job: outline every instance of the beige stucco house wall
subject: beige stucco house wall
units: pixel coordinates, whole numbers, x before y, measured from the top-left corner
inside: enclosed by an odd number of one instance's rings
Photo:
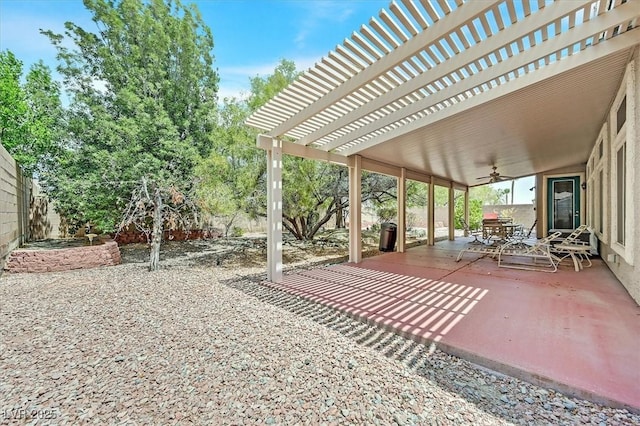
[[[638,188],[640,180],[640,49],[637,47],[627,67],[615,99],[603,124],[586,166],[587,186],[587,223],[594,229],[599,240],[601,257],[624,286],[636,302],[640,304],[640,192]]]
[[[549,171],[536,175],[537,235],[548,235],[550,227],[547,218],[549,207],[547,201],[547,180],[552,177],[565,176],[579,176],[581,184],[586,184],[580,191],[581,198],[580,222],[589,225],[598,238],[600,256],[636,302],[640,305],[640,191],[636,188],[640,183],[640,82],[640,48],[636,48],[627,66],[625,75],[619,86],[616,97],[603,121],[599,136],[593,143],[593,148],[588,162]]]

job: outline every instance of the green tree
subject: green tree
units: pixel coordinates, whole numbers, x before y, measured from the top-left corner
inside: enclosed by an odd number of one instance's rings
[[[263,105],[295,79],[298,74],[292,61],[282,60],[270,76],[251,78],[251,94],[246,102],[233,99],[225,99],[219,118],[220,128],[214,135],[214,149],[198,168],[200,202],[211,213],[224,220],[227,229],[231,226],[235,213],[241,210],[253,217],[266,217],[266,164],[264,152],[255,148],[257,132],[243,124],[248,115]],[[283,161],[283,226],[297,239],[313,239],[317,232],[333,217],[342,218],[348,206],[348,174],[346,168],[325,162],[308,160],[285,155]],[[383,198],[390,185],[395,188],[395,181],[373,174],[363,174],[363,202],[370,199]]]
[[[21,81],[23,64],[9,51],[0,52],[0,139],[3,145],[23,169],[27,173],[31,174],[35,172],[44,173],[50,168],[59,151],[60,134],[59,130],[62,113],[59,84],[52,79],[50,69],[40,61],[30,67],[23,85]]]
[[[90,222],[108,232],[136,220],[137,225],[151,230],[151,248],[150,269],[157,269],[163,227],[183,223],[173,219],[188,196],[193,193],[193,170],[201,155],[210,152],[212,131],[217,123],[215,114],[218,77],[213,68],[213,38],[195,5],[184,6],[178,1],[167,3],[161,0],[84,0],[85,6],[92,14],[98,30],[94,33],[68,21],[64,35],[45,32],[58,50],[59,69],[72,100],[67,116],[67,155],[56,171],[48,177],[47,183],[63,215],[79,224]],[[131,203],[135,200],[140,206],[132,215]]]
[[[482,186],[470,188],[469,203],[469,222],[471,229],[478,229],[481,225],[483,213],[482,206],[487,205],[500,204],[504,193],[503,191],[495,189],[487,184]],[[407,183],[407,207],[426,206],[428,199],[428,185],[418,182],[409,180]],[[382,203],[373,205],[380,220],[390,220],[396,216],[397,208],[395,190],[390,191],[391,196]],[[454,195],[454,207],[455,225],[456,229],[460,229],[464,228],[463,220],[464,218],[464,199],[462,191],[456,191]],[[449,201],[449,191],[447,187],[437,186],[434,189],[434,201],[435,207],[444,207],[448,205]]]
[[[255,111],[268,102],[272,98],[294,81],[300,74],[296,69],[295,63],[290,60],[282,59],[275,68],[274,73],[264,78],[257,76],[250,79],[251,89],[251,93],[248,102],[248,107],[251,112]]]
[[[502,191],[501,191],[505,198],[504,204],[509,204],[509,195],[511,192],[512,191],[508,188],[504,188],[506,189],[502,189]]]
[[[22,63],[9,51],[4,51],[0,53],[0,139],[3,145],[14,158],[18,157],[19,151],[18,147],[20,146],[25,138],[26,131],[25,126],[27,114],[27,105],[24,92],[20,84],[20,80],[22,73]]]
[[[248,116],[295,79],[297,74],[294,62],[283,60],[276,66],[273,74],[265,78],[257,77],[251,79],[251,95],[247,101],[234,98],[225,98],[218,111],[217,126],[212,133],[212,149],[200,162],[196,168],[198,202],[204,212],[222,221],[225,227],[225,232],[227,236],[240,212],[244,212],[252,218],[266,216],[266,163],[264,153],[255,147],[258,131],[243,124]]]
[[[469,230],[475,230],[480,229],[482,223],[483,213],[481,200],[477,199],[469,199]],[[455,228],[458,229],[464,229],[464,206],[463,197],[456,197],[454,206]]]
[[[233,98],[224,100],[219,112],[218,126],[213,133],[213,150],[196,166],[196,174],[198,182],[198,201],[203,211],[223,222],[226,236],[232,228],[234,223],[241,212],[251,212],[254,206],[266,203],[265,195],[260,189],[264,184],[263,175],[266,169],[264,153],[255,147],[257,132],[244,124],[249,112],[247,102]]]
[[[312,239],[321,227],[327,223],[336,213],[342,218],[342,212],[348,204],[348,186],[345,168],[331,164],[289,156],[283,158],[283,226],[298,239]],[[299,74],[296,70],[294,62],[287,60],[282,60],[275,69],[273,73],[265,78],[257,77],[251,79],[251,95],[248,100],[248,113],[255,111],[292,82]],[[260,172],[260,176],[254,175],[253,180],[256,184],[249,202],[245,204],[247,212],[253,216],[266,216],[266,167],[263,153],[260,153],[262,167],[253,168]]]
[[[469,191],[470,199],[477,199],[481,201],[482,205],[489,205],[502,204],[502,197],[503,193],[499,190],[497,190],[490,185],[481,185],[479,186],[471,187]]]

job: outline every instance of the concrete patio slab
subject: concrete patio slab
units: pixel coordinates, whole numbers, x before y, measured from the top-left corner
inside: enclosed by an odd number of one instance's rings
[[[639,412],[640,405],[640,308],[599,258],[593,260],[594,266],[575,273],[571,262],[563,263],[556,274],[499,268],[496,261],[487,256],[467,254],[461,262],[455,262],[461,242],[440,242],[435,247],[419,246],[402,253],[388,253],[365,259],[359,264],[343,264],[286,275],[283,284],[267,284],[346,312],[364,321],[376,324],[425,343],[432,342],[445,351],[491,369],[575,396]]]

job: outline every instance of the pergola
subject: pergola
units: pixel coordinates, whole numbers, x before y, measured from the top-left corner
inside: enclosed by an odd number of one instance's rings
[[[501,174],[519,177],[586,162],[615,95],[635,46],[639,44],[640,0],[515,0],[493,1],[434,0],[396,0],[307,71],[248,119],[247,124],[266,132],[258,137],[258,146],[268,152],[268,278],[273,282],[282,280],[282,153],[349,166],[350,218],[349,258],[353,263],[361,261],[361,170],[366,170],[398,177],[398,251],[404,251],[404,198],[406,178],[428,183],[432,205],[434,184],[448,187],[451,200],[455,189],[463,190],[468,205],[468,187],[479,184],[476,177],[486,175],[494,165]],[[433,208],[431,204],[429,222],[433,230]],[[428,242],[433,245],[433,231]]]

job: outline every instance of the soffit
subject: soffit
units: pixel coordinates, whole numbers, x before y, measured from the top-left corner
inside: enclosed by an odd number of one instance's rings
[[[616,94],[629,59],[629,53],[624,51],[565,73],[560,73],[542,83],[538,83],[425,126],[395,139],[360,151],[361,156],[442,177],[471,186],[487,182],[476,178],[489,174],[491,166],[495,165],[503,176],[522,177],[571,165],[585,164]]]

